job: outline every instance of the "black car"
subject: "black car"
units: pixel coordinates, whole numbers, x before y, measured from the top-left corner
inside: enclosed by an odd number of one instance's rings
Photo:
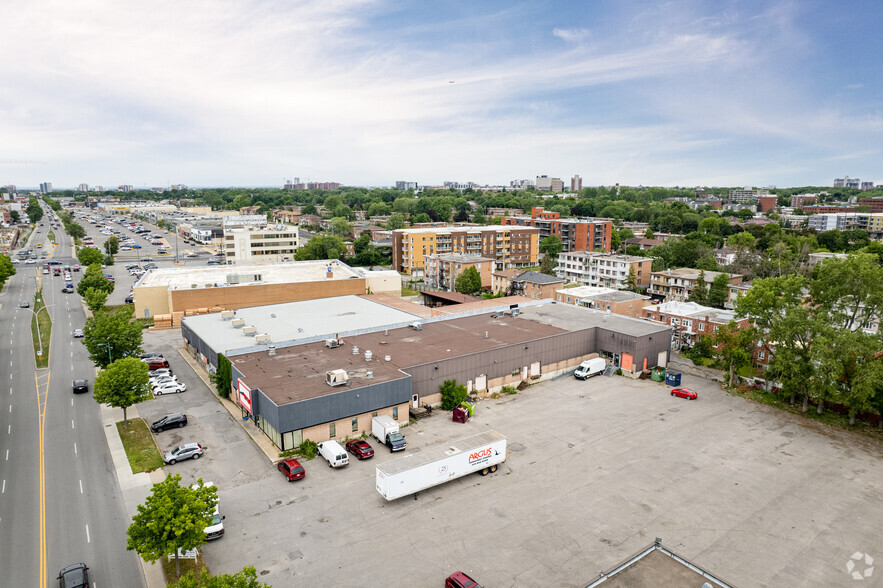
[[[146,359],[155,357],[158,358],[163,358],[163,354],[159,352],[146,352],[139,355],[140,360],[141,359]]]
[[[84,379],[76,379],[72,381],[73,393],[84,393],[88,392],[88,381]]]
[[[187,415],[179,413],[174,413],[165,416],[151,424],[151,430],[155,433],[161,432],[167,429],[174,428],[180,428],[186,426],[188,422]]]
[[[61,588],[89,588],[88,567],[83,563],[78,563],[66,567],[61,570],[58,576]]]
[[[20,304],[20,308],[29,308],[30,306],[29,302],[27,301],[21,301]]]
[[[134,298],[132,294],[129,295],[124,298],[124,303],[128,304],[132,304],[134,302]]]

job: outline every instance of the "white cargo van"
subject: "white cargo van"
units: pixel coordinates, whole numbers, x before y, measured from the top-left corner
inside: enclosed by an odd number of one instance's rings
[[[330,467],[336,468],[348,465],[349,461],[348,455],[342,446],[337,441],[331,440],[317,444],[318,450],[321,456],[327,460]]]
[[[219,507],[219,499],[218,502],[214,507],[210,524],[204,529],[207,541],[221,538],[224,536],[225,532],[223,521],[226,518],[220,514]],[[207,482],[203,485],[207,487],[210,486],[215,487],[214,482]],[[198,484],[191,485],[191,489],[195,490],[199,488]]]
[[[582,362],[574,372],[574,376],[578,379],[584,380],[590,377],[601,373],[606,369],[607,365],[605,359],[598,357],[600,358],[595,358]]]

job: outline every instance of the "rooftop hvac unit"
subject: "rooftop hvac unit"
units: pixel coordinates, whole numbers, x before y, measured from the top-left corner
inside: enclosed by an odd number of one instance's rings
[[[391,356],[389,355],[385,355],[384,359],[386,362],[390,362],[391,360]]]
[[[257,330],[255,326],[247,326],[242,329],[243,334],[247,336],[253,337],[257,334]]]
[[[234,311],[230,310],[226,310],[221,312],[221,318],[226,321],[228,320],[232,320],[235,315]]]
[[[371,351],[370,350],[366,350],[364,353],[365,362],[366,361],[372,361],[373,355]]]
[[[267,344],[271,343],[271,338],[268,334],[264,333],[265,334],[259,334],[255,336],[255,342],[258,344]]]
[[[326,383],[331,386],[337,386],[346,385],[348,381],[348,375],[346,371],[342,369],[337,369],[326,372]]]
[[[236,318],[231,321],[231,325],[235,328],[242,328],[245,324],[245,320],[242,318]]]
[[[411,325],[413,329],[418,331],[422,330],[422,324],[418,322],[419,323],[414,323]]]
[[[276,347],[273,345],[269,345],[268,348],[268,355],[273,356],[277,355],[276,354]]]
[[[326,339],[325,344],[327,348],[337,348],[341,345],[341,341],[339,339],[335,338],[328,338],[330,339]]]
[[[353,346],[352,353],[354,356],[359,354],[359,347],[357,346]]]
[[[371,379],[373,378],[373,372],[372,370],[368,370],[366,373],[366,378]]]
[[[516,307],[511,309],[511,314],[514,318],[515,317],[519,316],[520,312],[520,309]]]

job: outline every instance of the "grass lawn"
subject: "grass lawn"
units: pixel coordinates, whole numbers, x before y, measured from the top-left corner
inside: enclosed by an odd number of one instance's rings
[[[178,581],[190,571],[194,571],[197,579],[199,578],[203,567],[206,567],[202,555],[202,550],[200,547],[200,554],[198,560],[186,559],[179,559],[181,575],[176,577],[176,567],[174,557],[170,560],[166,557],[160,560],[163,571],[167,584],[171,584]]]
[[[402,287],[401,291],[401,295],[402,297],[409,296],[415,296],[421,293],[417,290],[405,287]]]
[[[44,368],[48,367],[52,324],[48,311],[41,311],[45,306],[42,297],[42,293],[40,289],[37,293],[33,310],[37,315],[36,317],[32,316],[32,323],[31,327],[35,361],[38,368]],[[38,350],[42,350],[42,356],[38,355]],[[39,340],[37,327],[39,323]]]
[[[162,457],[146,422],[140,418],[129,420],[129,428],[127,429],[123,420],[117,423],[118,432],[122,441],[133,473],[148,472],[159,468],[163,465]]]
[[[123,304],[121,305],[108,305],[104,307],[105,311],[112,313],[116,313],[118,311],[123,310],[127,311],[130,317],[134,314],[134,304]]]
[[[53,231],[49,231],[48,234],[48,239],[52,242],[54,243],[56,239],[55,238],[55,234]]]

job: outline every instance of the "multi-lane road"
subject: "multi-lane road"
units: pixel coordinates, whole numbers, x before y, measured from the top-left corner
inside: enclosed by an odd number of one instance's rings
[[[131,521],[125,510],[96,402],[91,395],[95,371],[81,340],[72,338],[72,331],[85,325],[85,314],[78,294],[62,294],[63,278],[42,274],[43,262],[33,265],[20,264],[0,296],[0,491],[0,568],[5,586],[46,586],[54,582],[59,570],[72,563],[86,562],[94,586],[144,586],[145,582],[137,556],[126,549],[126,529]],[[48,369],[36,370],[32,345],[31,322],[36,284],[42,284],[43,297],[53,321]],[[75,265],[69,239],[61,229],[54,231],[58,245],[52,246],[47,237],[50,222],[44,216],[43,227],[38,226],[31,237],[29,247],[42,243],[52,249],[51,259]],[[89,380],[90,394],[72,394],[71,380],[77,378]],[[18,308],[21,300],[29,301],[31,309]],[[83,274],[73,274],[76,281]]]

